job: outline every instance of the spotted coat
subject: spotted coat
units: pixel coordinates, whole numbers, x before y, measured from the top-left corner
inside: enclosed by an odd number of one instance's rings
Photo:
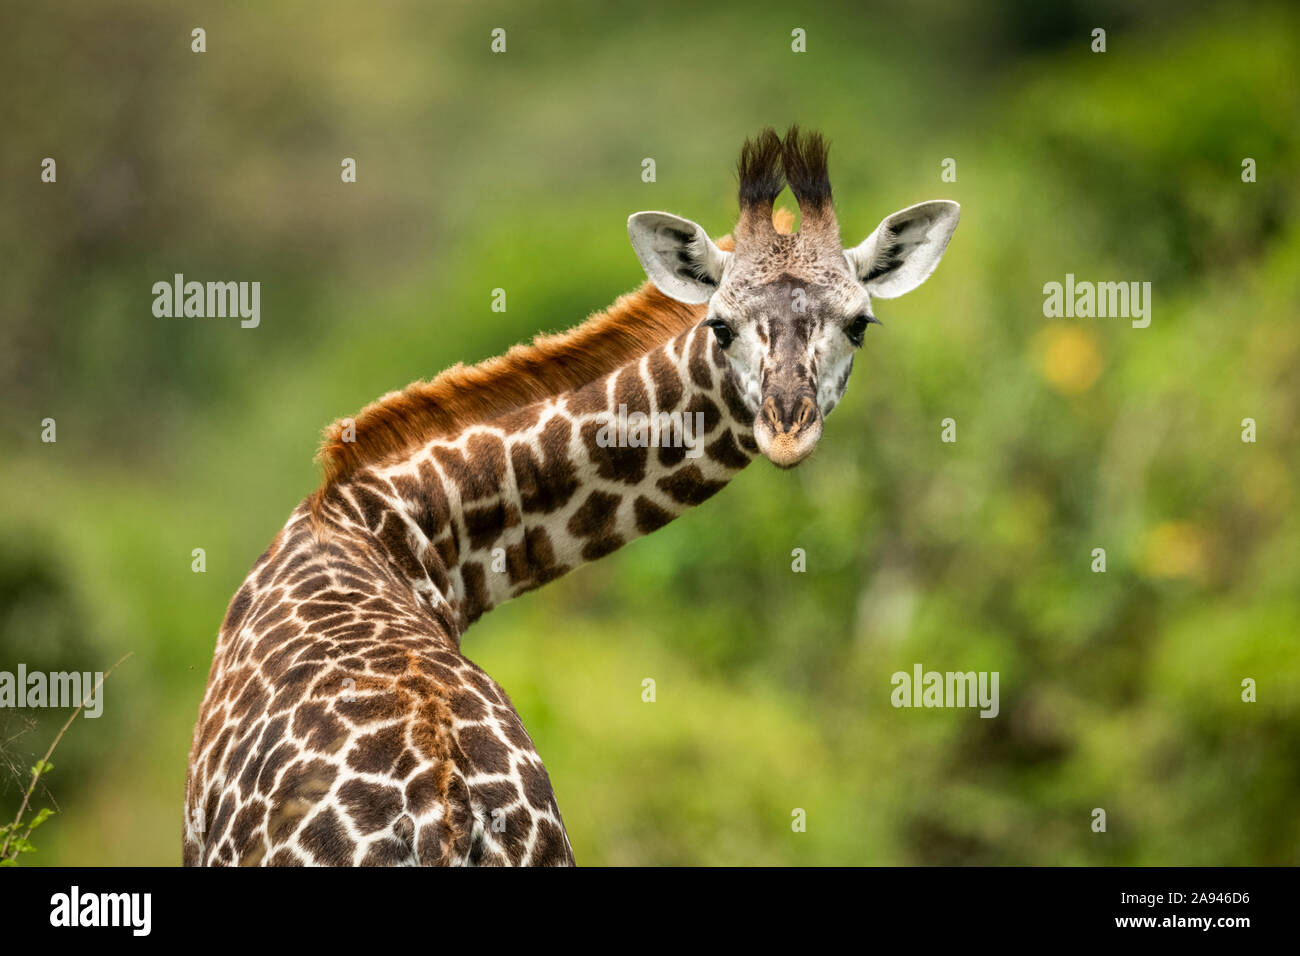
[[[490,608],[655,530],[720,490],[754,456],[753,409],[744,402],[708,329],[696,326],[624,367],[577,389],[425,444],[408,456],[365,467],[328,488],[314,513],[304,501],[237,591],[224,620],[193,741],[186,791],[184,862],[188,865],[445,865],[572,864],[573,856],[547,772],[507,693],[460,652],[461,635]],[[650,447],[622,447],[601,434],[623,405],[627,414],[688,413],[703,422],[702,455],[671,436]]]

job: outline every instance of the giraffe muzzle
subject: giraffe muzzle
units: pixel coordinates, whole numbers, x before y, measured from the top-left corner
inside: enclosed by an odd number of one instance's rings
[[[781,468],[793,468],[811,454],[822,432],[822,417],[812,394],[800,394],[789,400],[776,395],[769,395],[764,400],[755,424],[755,438],[761,452],[774,464]]]

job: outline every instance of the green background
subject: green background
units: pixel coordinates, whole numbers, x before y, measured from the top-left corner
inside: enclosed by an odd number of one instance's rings
[[[35,805],[57,807],[24,864],[178,864],[186,754],[220,619],[245,573],[317,478],[312,461],[321,427],[391,389],[576,322],[642,281],[623,224],[636,209],[669,209],[723,235],[734,222],[734,160],[745,135],[796,121],[828,135],[842,234],[855,244],[891,211],[931,197],[960,200],[963,220],[937,273],[907,298],[880,303],[854,378],[813,459],[788,474],[759,461],[715,499],[657,534],[490,614],[467,633],[462,649],[508,689],[547,764],[580,864],[1296,864],[1300,846],[1300,533],[1295,486],[1300,444],[1299,15],[1283,6],[894,2],[879,4],[619,4],[231,3],[216,9],[140,0],[9,8],[0,44],[4,136],[0,136],[0,668],[100,670],[134,652],[107,684],[103,717],[73,723]],[[194,279],[261,281],[262,326],[244,331],[234,319],[155,319],[150,287],[179,271]],[[891,708],[891,673],[925,669],[999,671],[1002,714]],[[1042,286],[1065,278],[1152,282],[1152,322],[1044,318]],[[11,818],[25,774],[67,712],[0,711],[0,811]],[[359,182],[340,183],[341,158],[357,159]],[[57,184],[38,181],[43,157],[58,160]],[[492,28],[507,29],[508,53],[489,52]],[[192,27],[207,29],[207,53],[190,52]],[[1107,28],[1107,53],[1090,52],[1092,28]],[[44,417],[57,419],[57,444],[39,441]],[[1258,182],[1242,183],[1242,158],[1257,160]],[[1258,682],[1258,703],[1241,701],[1243,678]],[[958,442],[940,442],[940,421],[952,417]],[[957,182],[940,182],[942,159],[956,160]],[[807,31],[807,53],[791,52],[793,28]],[[1091,832],[1093,808],[1107,810],[1107,832]],[[1090,571],[1096,547],[1107,549],[1107,573]],[[190,571],[196,547],[207,550],[207,573]],[[490,311],[496,287],[507,289],[508,311]],[[643,158],[656,159],[657,182],[641,181]],[[657,702],[641,702],[643,679],[657,681]]]

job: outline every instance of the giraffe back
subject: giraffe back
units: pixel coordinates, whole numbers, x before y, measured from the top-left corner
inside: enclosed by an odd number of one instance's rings
[[[187,778],[183,860],[186,865],[362,865],[567,864],[573,857],[547,773],[506,692],[459,652],[456,618],[418,601],[388,556],[359,535],[320,533],[304,502],[254,567],[230,604],[221,631],[195,733]]]

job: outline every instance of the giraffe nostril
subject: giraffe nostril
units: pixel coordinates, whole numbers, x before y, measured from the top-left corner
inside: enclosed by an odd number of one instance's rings
[[[778,435],[788,434],[792,435],[813,426],[819,417],[819,412],[815,400],[811,395],[803,394],[784,403],[777,393],[764,398],[761,410],[762,417],[774,433]]]
[[[774,430],[779,433],[783,431],[780,419],[780,414],[776,404],[775,400],[772,396],[768,396],[764,401],[763,406],[763,413]]]
[[[815,405],[813,401],[810,397],[805,396],[801,402],[796,422],[799,427],[806,425],[811,419],[815,410]]]

